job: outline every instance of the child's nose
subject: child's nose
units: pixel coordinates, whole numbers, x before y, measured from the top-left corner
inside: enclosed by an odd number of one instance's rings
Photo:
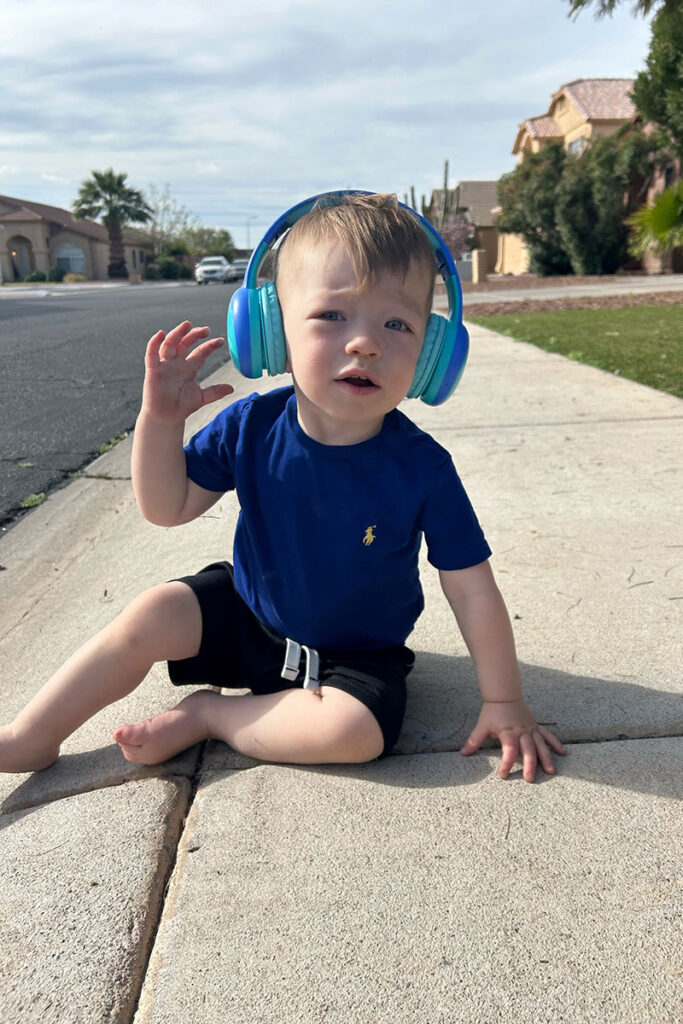
[[[347,354],[359,355],[367,358],[368,357],[378,356],[380,352],[379,340],[374,332],[369,328],[362,327],[355,330],[347,343]]]

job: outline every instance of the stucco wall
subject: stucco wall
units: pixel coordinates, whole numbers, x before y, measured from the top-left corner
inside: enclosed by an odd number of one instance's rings
[[[529,269],[529,255],[528,250],[521,236],[517,235],[500,233],[498,237],[498,249],[495,267],[495,274],[520,274],[527,273]]]
[[[49,244],[46,231],[46,225],[41,221],[19,221],[15,220],[4,222],[0,213],[0,262],[4,281],[11,281],[15,279],[13,267],[12,250],[15,246],[16,240],[23,239],[30,245],[31,254],[31,269],[46,270],[49,258]]]

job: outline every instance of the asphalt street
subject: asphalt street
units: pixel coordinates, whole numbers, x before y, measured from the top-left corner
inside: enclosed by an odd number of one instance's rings
[[[144,370],[143,359],[147,340],[157,329],[168,329],[184,319],[210,327],[211,335],[224,336],[228,299],[238,284],[197,286],[193,282],[174,286],[108,288],[17,297],[0,303],[0,525],[12,521],[21,502],[29,496],[49,491],[90,462],[101,446],[133,427],[139,408]],[[227,357],[227,345],[207,362],[202,375],[213,372]]]

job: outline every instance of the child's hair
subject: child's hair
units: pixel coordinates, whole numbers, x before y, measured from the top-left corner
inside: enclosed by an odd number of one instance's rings
[[[434,251],[425,230],[417,218],[408,210],[399,204],[397,197],[391,194],[349,194],[331,199],[323,198],[319,199],[311,210],[292,226],[277,250],[274,275],[276,287],[282,268],[296,251],[322,240],[336,239],[341,243],[352,262],[362,288],[366,287],[382,271],[407,274],[412,259],[426,268],[432,277],[427,298],[427,313],[431,309],[435,276],[437,267]]]

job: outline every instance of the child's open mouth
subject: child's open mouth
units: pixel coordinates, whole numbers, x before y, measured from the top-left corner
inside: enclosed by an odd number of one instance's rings
[[[377,385],[370,379],[359,375],[360,376],[349,376],[344,378],[340,378],[339,382],[355,389],[376,389]]]

